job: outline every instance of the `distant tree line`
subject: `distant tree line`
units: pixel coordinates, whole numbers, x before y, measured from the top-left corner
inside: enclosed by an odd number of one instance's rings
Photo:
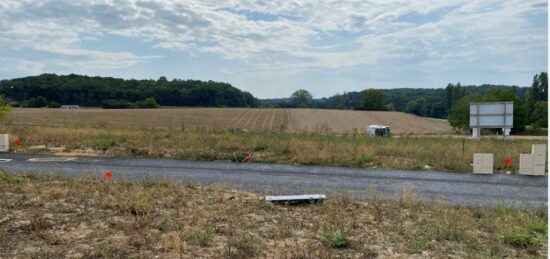
[[[463,86],[459,83],[454,84],[449,84],[444,88],[426,89],[428,88],[406,88],[384,89],[368,89],[361,91],[346,92],[342,94],[337,94],[327,98],[314,99],[308,91],[302,89],[297,91],[289,98],[275,99],[265,99],[261,100],[261,105],[265,107],[298,108],[347,109],[364,110],[376,110],[397,111],[411,113],[420,116],[438,118],[447,118],[453,104],[464,97],[472,95],[484,95],[489,92],[497,90],[508,91],[515,91],[517,96],[524,96],[529,88],[527,87],[521,87],[498,85]],[[307,95],[307,99],[302,97]]]
[[[524,87],[500,85],[463,86],[459,83],[454,84],[450,83],[444,88],[436,89],[408,88],[386,89],[369,89],[359,92],[346,92],[342,94],[337,94],[328,98],[314,99],[308,91],[302,89],[295,92],[289,98],[261,100],[263,106],[289,108],[316,108],[339,109],[374,110],[397,111],[410,113],[420,116],[438,118],[447,118],[452,126],[458,129],[469,129],[469,103],[474,102],[505,101],[514,101],[514,125],[513,132],[522,132],[529,125],[536,129],[541,128],[547,128],[548,124],[547,120],[548,116],[547,94],[548,84],[546,71],[535,75],[531,87]]]
[[[71,104],[94,107],[115,108],[154,108],[160,105],[167,106],[191,106],[214,107],[256,107],[260,102],[249,92],[239,90],[227,83],[210,81],[188,80],[181,80],[175,79],[170,81],[161,76],[158,80],[128,80],[109,77],[92,77],[72,74],[67,75],[43,74],[41,75],[0,81],[0,95],[4,96],[8,102],[15,106],[28,107],[58,107],[65,104]]]

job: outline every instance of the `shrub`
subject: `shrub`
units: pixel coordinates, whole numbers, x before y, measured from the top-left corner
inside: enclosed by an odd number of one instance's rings
[[[53,102],[49,102],[48,104],[48,108],[60,108],[61,106],[61,104],[51,101]]]
[[[126,100],[122,100],[106,99],[108,100],[103,100],[101,103],[101,108],[108,109],[119,109],[136,108],[136,105],[133,103]]]
[[[156,101],[154,98],[150,97],[142,101],[136,102],[137,108],[159,108],[160,106]]]

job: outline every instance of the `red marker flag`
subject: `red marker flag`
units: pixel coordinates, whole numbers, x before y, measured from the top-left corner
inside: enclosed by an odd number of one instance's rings
[[[508,167],[511,163],[512,161],[510,157],[505,157],[504,161],[506,166]]]
[[[104,177],[105,181],[110,181],[112,178],[112,173],[111,171],[107,171],[104,173]]]
[[[16,138],[15,141],[15,145],[17,146],[21,146],[22,144],[21,140],[18,138]]]

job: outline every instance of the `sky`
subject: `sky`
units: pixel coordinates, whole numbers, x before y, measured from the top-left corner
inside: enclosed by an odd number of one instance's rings
[[[140,79],[158,79],[161,75],[168,78],[210,80],[227,82],[260,98],[289,97],[296,89],[307,89],[317,98],[370,88],[439,88],[459,81],[462,85],[487,83],[528,86],[536,73],[548,70],[548,8],[546,0],[384,0],[332,1],[310,0],[164,0],[160,1],[78,0],[0,0],[0,80],[49,73],[66,74],[70,73]]]

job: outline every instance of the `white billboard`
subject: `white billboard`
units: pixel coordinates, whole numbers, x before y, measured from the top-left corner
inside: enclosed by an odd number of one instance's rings
[[[513,102],[484,102],[482,103],[470,103],[470,128],[513,128]]]

